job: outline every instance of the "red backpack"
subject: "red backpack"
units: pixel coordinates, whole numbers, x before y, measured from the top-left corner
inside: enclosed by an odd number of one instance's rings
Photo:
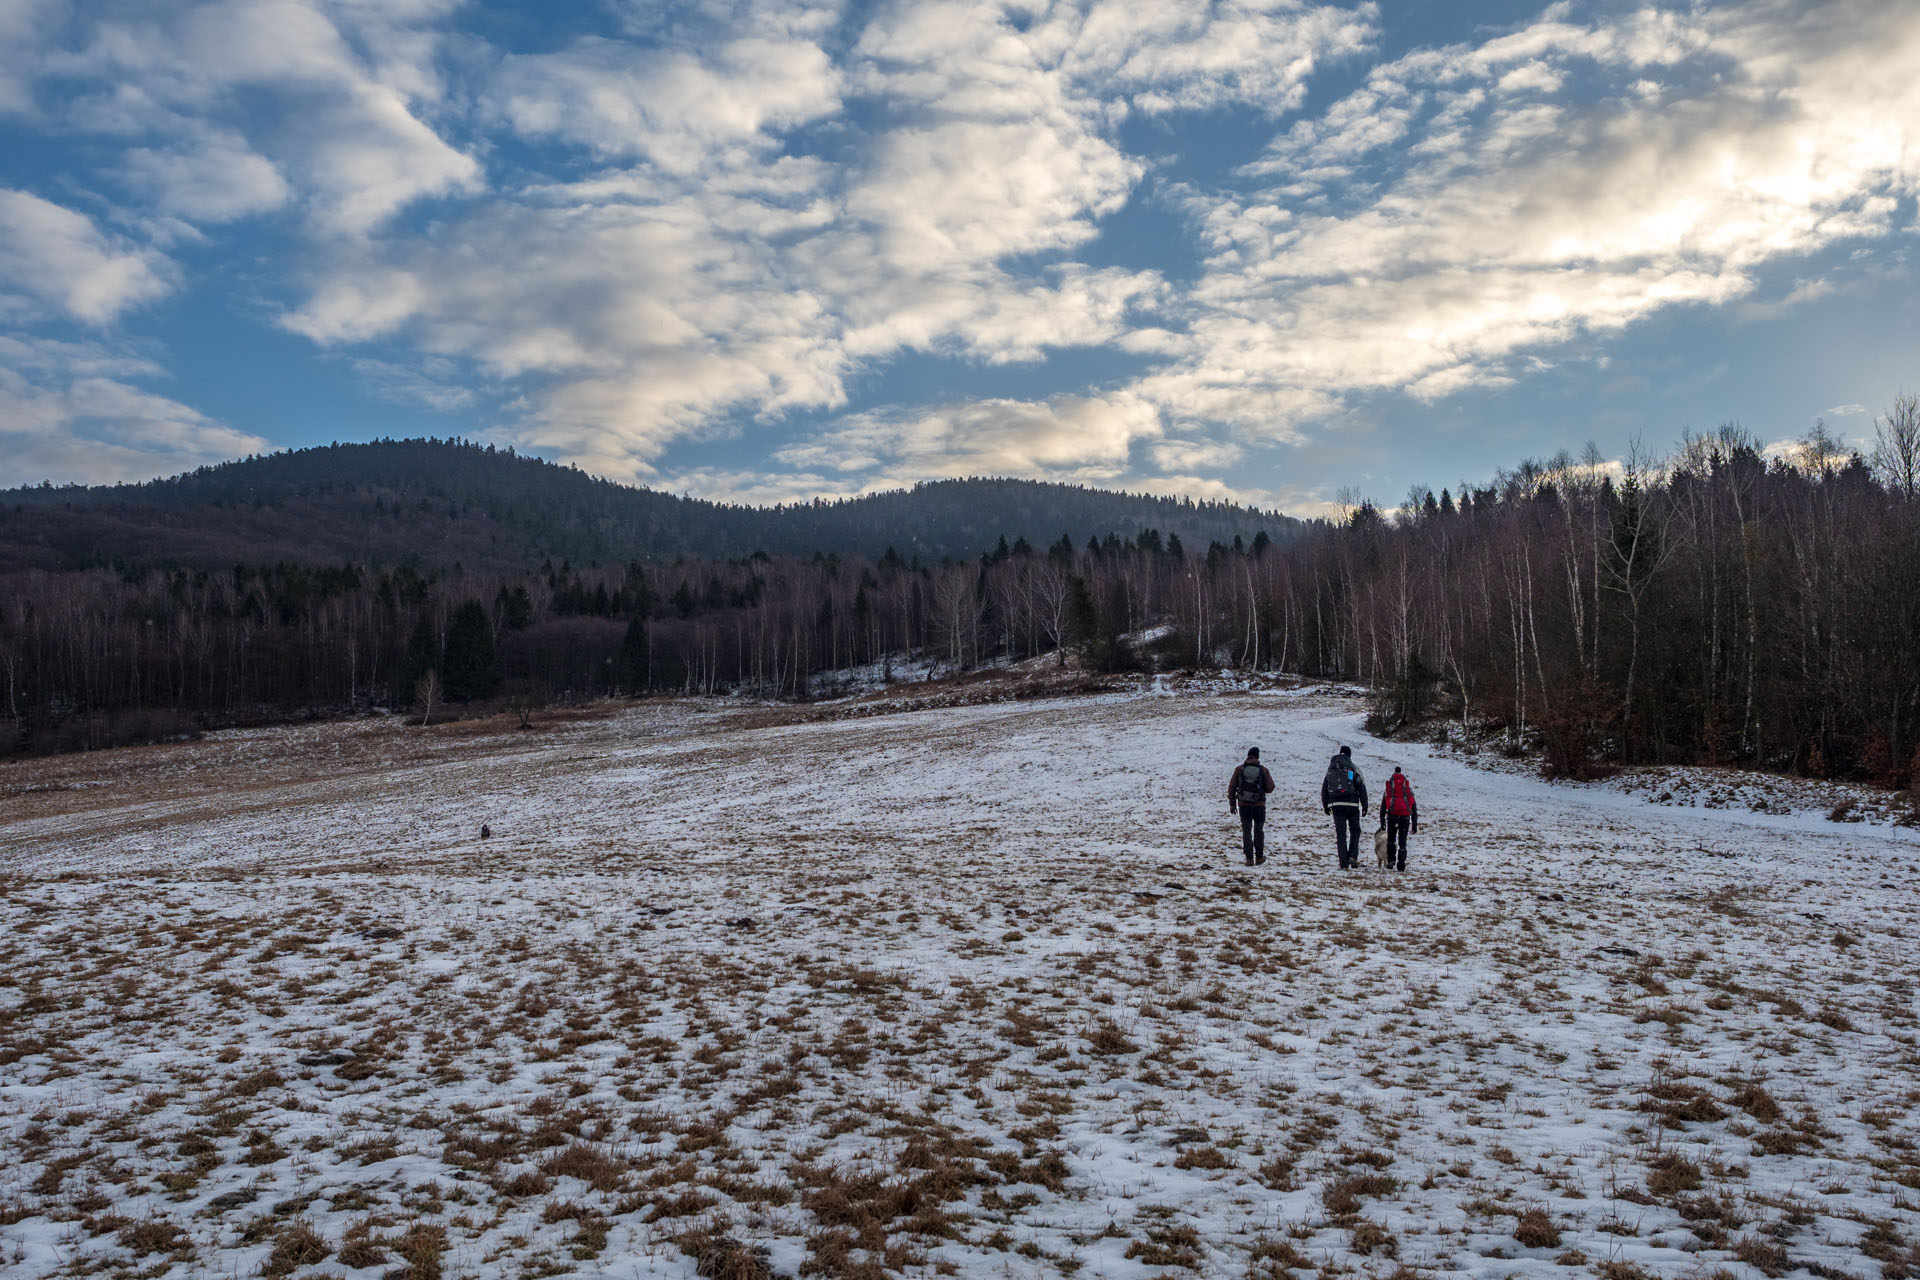
[[[1383,809],[1390,815],[1398,817],[1410,816],[1414,807],[1414,799],[1410,784],[1405,775],[1396,773],[1389,778],[1383,798]]]

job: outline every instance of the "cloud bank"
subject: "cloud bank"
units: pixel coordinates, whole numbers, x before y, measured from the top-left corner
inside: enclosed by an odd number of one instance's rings
[[[80,352],[193,284],[189,266],[240,234],[276,236],[261,284],[271,322],[329,354],[372,395],[464,416],[490,434],[606,474],[733,496],[857,492],[941,475],[990,472],[1259,497],[1240,480],[1248,452],[1300,444],[1377,396],[1431,401],[1520,380],[1666,311],[1753,302],[1769,270],[1807,268],[1788,306],[1821,295],[1821,255],[1910,232],[1920,183],[1920,11],[1866,0],[1622,8],[1555,4],[1518,28],[1379,59],[1386,19],[1376,7],[1277,0],[985,3],[897,0],[871,7],[758,0],[726,8],[633,6],[620,20],[521,49],[494,42],[451,1],[243,0],[209,4],[63,6],[10,0],[0,14],[0,116],[40,137],[85,141],[90,168],[36,185],[0,171],[0,323],[10,326],[12,433],[51,460],[85,437],[137,452],[149,421],[153,460],[101,462],[133,470],[252,440],[150,389],[164,369],[149,358],[101,386],[46,363],[55,328]],[[1098,378],[1009,395],[1001,377],[1085,350],[1111,355]],[[974,370],[969,388],[872,390],[889,369],[915,359]],[[1115,251],[1109,229],[1145,209],[1179,230],[1155,250]],[[741,441],[731,466],[676,458],[729,437]],[[1213,166],[1182,163],[1206,143],[1230,155]],[[1309,95],[1336,74],[1345,92]]]

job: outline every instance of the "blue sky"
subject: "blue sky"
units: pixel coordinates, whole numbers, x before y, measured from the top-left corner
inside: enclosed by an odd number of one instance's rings
[[[1686,5],[1083,1],[514,5],[418,0],[255,0],[202,4],[0,1],[0,484],[138,479],[266,449],[392,435],[472,436],[672,491],[759,502],[859,493],[947,475],[1009,474],[1248,501],[1313,514],[1349,490],[1391,507],[1415,484],[1446,485],[1592,442],[1610,459],[1734,419],[1768,442],[1796,438],[1818,419],[1856,441],[1916,374],[1915,197],[1920,191],[1920,7],[1855,1]]]

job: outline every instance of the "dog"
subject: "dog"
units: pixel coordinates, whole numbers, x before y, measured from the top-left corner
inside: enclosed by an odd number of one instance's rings
[[[1374,842],[1377,865],[1382,868],[1387,868],[1391,866],[1392,856],[1390,852],[1388,832],[1383,828],[1375,832]]]

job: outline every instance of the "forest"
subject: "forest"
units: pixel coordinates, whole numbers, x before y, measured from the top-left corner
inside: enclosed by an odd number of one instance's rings
[[[1535,751],[1549,776],[1585,777],[1625,763],[1711,763],[1912,785],[1920,730],[1920,406],[1903,396],[1869,458],[1843,449],[1820,428],[1794,449],[1766,450],[1737,426],[1683,439],[1666,458],[1530,460],[1482,485],[1413,493],[1391,511],[1361,502],[1336,519],[1195,546],[1159,529],[1039,542],[1001,536],[976,555],[753,554],[582,567],[563,560],[518,573],[345,564],[13,571],[0,576],[0,733],[8,750],[41,752],[146,740],[218,726],[393,709],[422,717],[664,694],[735,694],[801,700],[828,695],[848,668],[933,662],[949,673],[1034,657],[1106,670],[1238,669],[1360,682],[1371,688],[1377,731],[1452,720],[1517,752]]]
[[[42,486],[0,491],[0,568],[218,569],[276,563],[406,566],[419,571],[524,572],[549,559],[593,566],[676,558],[830,554],[878,557],[890,546],[924,559],[973,557],[1003,535],[1041,541],[1071,530],[1079,537],[1115,532],[1128,537],[1150,528],[1202,542],[1257,534],[1287,541],[1305,527],[1297,519],[1232,503],[1109,491],[1077,485],[1002,478],[954,478],[856,497],[757,507],[702,500],[600,479],[570,467],[460,440],[415,439],[327,445],[241,459],[146,483],[105,486]]]

